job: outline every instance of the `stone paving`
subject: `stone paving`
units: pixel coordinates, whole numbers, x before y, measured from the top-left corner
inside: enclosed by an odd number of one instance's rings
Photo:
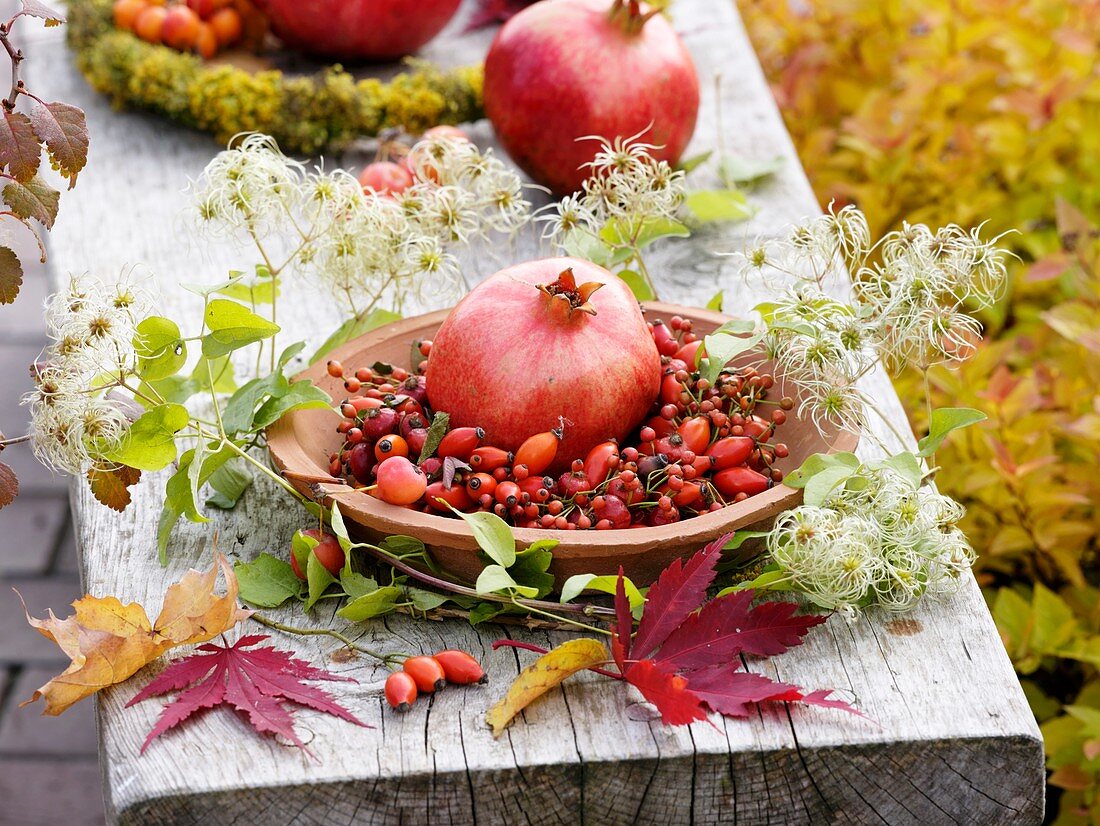
[[[18,597],[11,589],[18,589],[33,614],[42,616],[48,608],[65,617],[69,612],[69,603],[82,594],[65,480],[38,466],[26,444],[4,450],[2,460],[17,470],[22,490],[16,502],[0,511],[0,824],[14,826],[81,826],[104,823],[93,705],[91,700],[78,704],[61,717],[41,717],[41,704],[20,709],[18,704],[31,696],[35,689],[68,665],[58,649],[26,624]],[[38,265],[35,251],[20,242],[17,247],[25,268],[24,287],[15,304],[0,306],[0,429],[10,436],[26,432],[27,410],[19,405],[19,398],[31,387],[27,368],[45,343],[41,307],[48,290],[44,266]]]

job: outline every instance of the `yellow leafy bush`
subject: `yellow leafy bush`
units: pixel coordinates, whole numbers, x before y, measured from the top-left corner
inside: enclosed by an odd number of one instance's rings
[[[981,555],[976,568],[1008,650],[1044,732],[1048,758],[1051,810],[1060,822],[1100,822],[1100,323],[1100,92],[1100,3],[1092,0],[813,0],[739,0],[751,36],[820,200],[856,204],[866,212],[873,235],[896,228],[903,220],[968,225],[987,221],[990,234],[1018,228],[1011,240],[1018,254],[1011,293],[988,318],[990,337],[958,373],[934,373],[934,404],[982,408],[990,420],[961,434],[938,454],[940,487],[969,507],[964,529]],[[910,377],[898,387],[903,399],[920,397]],[[919,430],[924,410],[912,410]]]

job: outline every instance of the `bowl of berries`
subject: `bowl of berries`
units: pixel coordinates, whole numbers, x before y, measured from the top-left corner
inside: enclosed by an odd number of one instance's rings
[[[558,257],[508,267],[475,287],[455,308],[393,322],[336,349],[299,375],[330,393],[333,408],[292,410],[268,430],[268,444],[274,463],[300,492],[327,505],[337,503],[350,530],[371,542],[396,533],[420,538],[441,568],[474,582],[483,565],[474,533],[458,513],[493,512],[511,525],[519,549],[548,538],[557,540],[550,570],[559,586],[575,573],[616,574],[620,567],[638,584],[648,584],[673,560],[730,531],[767,528],[779,513],[801,503],[802,491],[782,484],[783,476],[813,453],[853,450],[858,436],[847,431],[826,432],[794,415],[800,399],[784,395],[782,375],[774,375],[761,350],[749,349],[721,366],[707,358],[704,337],[729,329],[730,318],[717,312],[657,302],[638,303],[623,281],[594,264]]]

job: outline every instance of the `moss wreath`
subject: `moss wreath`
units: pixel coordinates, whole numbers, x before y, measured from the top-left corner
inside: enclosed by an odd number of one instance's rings
[[[252,72],[227,64],[210,65],[197,56],[145,42],[113,25],[112,0],[68,0],[68,42],[75,55],[77,65],[93,88],[109,97],[116,106],[145,109],[207,132],[223,143],[239,133],[256,131],[272,135],[285,150],[307,154],[341,149],[360,136],[373,136],[387,128],[400,127],[415,135],[437,124],[468,122],[481,117],[482,66],[443,71],[424,61],[409,62],[411,71],[396,76],[388,83],[372,78],[358,80],[336,64],[311,77],[290,77],[277,70]]]

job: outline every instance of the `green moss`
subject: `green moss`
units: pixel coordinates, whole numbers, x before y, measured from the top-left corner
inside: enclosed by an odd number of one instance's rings
[[[340,149],[360,136],[372,136],[387,128],[400,127],[415,134],[437,124],[466,122],[481,117],[482,68],[478,65],[445,72],[424,61],[410,61],[410,70],[385,83],[372,78],[357,80],[337,64],[312,77],[290,77],[277,70],[253,72],[227,65],[210,65],[195,56],[141,41],[130,33],[117,30],[112,23],[111,0],[70,0],[68,7],[68,38],[78,66],[92,87],[110,97],[115,106],[147,110],[213,134],[216,140],[223,143],[239,132],[258,131],[272,135],[285,150],[309,154]]]

